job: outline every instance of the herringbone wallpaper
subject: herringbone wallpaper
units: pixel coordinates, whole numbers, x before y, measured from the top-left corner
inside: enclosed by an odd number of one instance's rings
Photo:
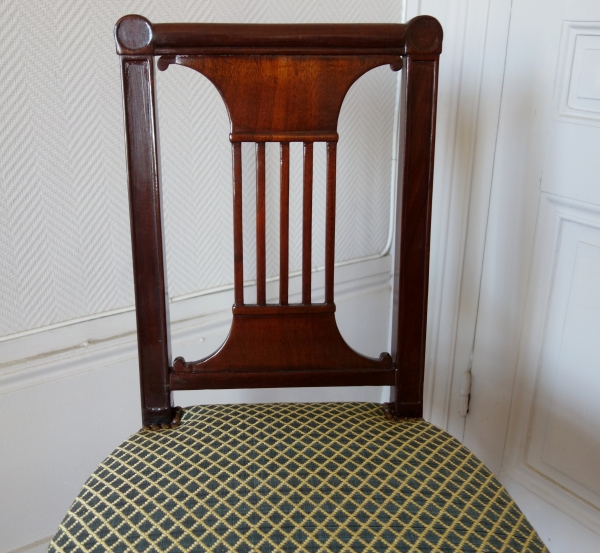
[[[78,2],[74,0],[7,1],[0,12],[1,37],[0,176],[0,336],[132,305],[133,295],[119,64],[111,32],[117,18],[127,13],[139,13],[154,21],[286,22],[400,22],[403,3],[397,0],[361,0],[195,1],[190,0]],[[190,69],[174,66],[157,76],[169,291],[172,297],[232,282],[231,154],[228,139],[228,114],[217,92],[205,78]],[[387,238],[395,76],[386,66],[368,73],[352,87],[343,106],[339,125],[337,261],[376,253],[383,247]],[[267,145],[267,189],[268,275],[278,274],[278,145]],[[291,270],[301,268],[301,144],[291,147]],[[314,234],[314,265],[324,264],[325,151],[323,145],[315,145]],[[246,279],[254,276],[254,153],[252,145],[244,146]]]

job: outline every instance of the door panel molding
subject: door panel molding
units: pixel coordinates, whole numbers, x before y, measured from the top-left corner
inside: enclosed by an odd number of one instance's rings
[[[600,85],[598,81],[600,74],[600,22],[591,22],[565,21],[563,25],[555,87],[554,107],[556,120],[570,123],[600,126]]]
[[[585,428],[597,428],[600,412],[593,397],[600,393],[600,382],[590,382],[589,373],[597,363],[599,344],[587,335],[598,327],[590,320],[585,327],[585,318],[599,317],[600,295],[597,284],[600,273],[600,206],[542,192],[540,202],[531,275],[515,382],[503,469],[503,473],[594,531],[600,533],[600,484],[597,480],[597,468],[591,464],[600,448],[600,443],[591,436],[584,437],[579,435]],[[585,386],[586,376],[588,385],[575,396],[573,390],[575,385]],[[568,446],[571,441],[571,448],[564,454],[560,448]],[[580,451],[574,450],[578,442]]]

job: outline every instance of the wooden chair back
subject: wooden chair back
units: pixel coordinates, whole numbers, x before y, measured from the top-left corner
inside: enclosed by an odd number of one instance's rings
[[[172,390],[261,387],[391,385],[394,414],[399,417],[422,417],[430,229],[438,66],[443,31],[435,18],[421,15],[406,24],[272,25],[230,24],[153,24],[141,16],[129,15],[116,22],[115,37],[122,70],[143,424],[169,424],[173,415]],[[160,71],[175,63],[196,70],[208,78],[220,92],[230,114],[233,166],[234,303],[232,328],[222,348],[208,357],[191,363],[178,356],[172,364],[169,338],[154,81],[156,56]],[[341,337],[335,321],[334,269],[337,121],[344,97],[352,84],[365,72],[388,63],[394,72],[404,67],[401,94],[401,177],[397,199],[392,351],[372,360],[352,350]],[[265,172],[265,142],[280,142],[280,288],[278,304],[266,303]],[[299,305],[288,302],[289,228],[289,142],[304,143],[302,225],[302,300]],[[244,302],[241,142],[256,142],[256,232],[257,304]],[[325,263],[325,303],[314,303],[311,298],[313,159],[313,142],[326,142],[327,156]]]

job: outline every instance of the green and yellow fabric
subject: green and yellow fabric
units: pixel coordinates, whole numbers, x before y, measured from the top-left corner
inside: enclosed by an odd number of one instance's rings
[[[387,421],[380,405],[369,403],[318,403],[310,404],[281,404],[196,406],[186,410],[180,428],[136,433],[122,444],[94,472],[71,507],[49,547],[48,552],[262,552],[511,552],[547,552],[545,546],[502,485],[471,452],[445,432],[427,422]]]

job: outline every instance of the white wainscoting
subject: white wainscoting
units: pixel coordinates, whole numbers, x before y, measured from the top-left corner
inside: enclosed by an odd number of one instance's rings
[[[594,430],[600,426],[600,384],[598,378],[600,305],[600,206],[542,193],[530,283],[542,283],[530,290],[524,324],[525,329],[516,377],[503,473],[594,531],[600,534],[600,484],[597,461],[600,456],[600,438]]]
[[[24,336],[3,343],[0,370],[0,419],[3,423],[0,463],[0,553],[43,549],[44,539],[53,533],[84,482],[106,455],[140,427],[139,392],[134,312],[127,312]],[[374,357],[389,349],[388,325],[391,290],[390,279],[391,257],[386,256],[338,267],[336,271],[336,318],[342,334],[352,347]],[[171,328],[173,353],[192,359],[201,357],[215,350],[225,339],[231,320],[232,291],[226,290],[171,303]],[[382,401],[382,387],[354,387],[176,392],[175,401],[182,405],[205,403],[296,401]],[[300,276],[290,280],[290,300],[300,296]],[[314,275],[317,296],[322,292],[323,272],[318,270]],[[270,299],[276,298],[277,286],[276,281],[267,288]]]

